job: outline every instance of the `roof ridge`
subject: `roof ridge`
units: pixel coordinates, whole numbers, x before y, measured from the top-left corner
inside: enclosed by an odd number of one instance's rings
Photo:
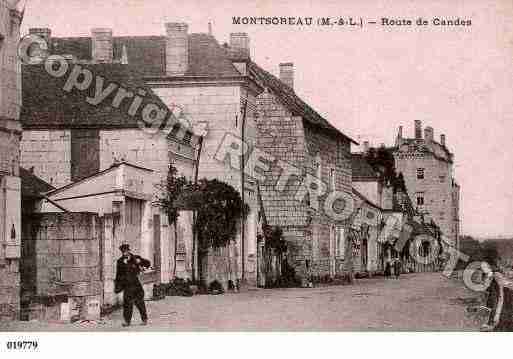
[[[263,78],[264,82],[267,80],[270,84],[270,88],[277,86],[282,87],[278,89],[273,88],[273,89],[284,103],[292,112],[296,112],[302,113],[302,117],[310,117],[310,122],[315,125],[322,127],[329,130],[335,131],[342,136],[355,144],[359,144],[357,142],[337,128],[322,116],[297,94],[294,89],[285,84],[278,78],[258,65],[253,60],[248,63],[255,68],[257,73],[260,72],[269,78],[267,79]],[[292,97],[291,99],[287,99],[283,98],[283,94]],[[289,103],[292,102],[299,102],[297,103]],[[284,88],[287,91],[283,91]]]

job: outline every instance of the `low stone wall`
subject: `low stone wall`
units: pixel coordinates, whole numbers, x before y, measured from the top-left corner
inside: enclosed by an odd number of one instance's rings
[[[25,303],[25,308],[30,308],[38,298],[46,297],[67,296],[67,309],[70,317],[77,316],[81,318],[89,317],[92,310],[98,313],[102,302],[102,292],[100,250],[100,243],[102,239],[103,225],[98,215],[94,213],[82,212],[78,213],[51,213],[35,214],[25,220],[23,226],[21,272],[22,293]]]

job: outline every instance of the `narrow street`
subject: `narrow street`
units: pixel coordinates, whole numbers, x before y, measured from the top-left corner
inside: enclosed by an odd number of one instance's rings
[[[83,324],[52,324],[33,322],[0,323],[0,331],[29,331],[45,330],[68,331],[83,330],[132,331],[136,330],[195,331],[344,331],[352,330],[387,331],[423,330],[428,331],[467,331],[478,330],[478,326],[466,313],[465,303],[477,295],[464,287],[462,282],[446,278],[440,273],[405,274],[397,280],[380,277],[358,280],[353,286],[334,286],[309,289],[270,289],[248,290],[242,293],[213,296],[175,297],[168,297],[164,300],[147,303],[151,323],[145,327],[139,325],[139,316],[136,310],[132,328],[121,328],[122,318],[121,311],[117,311],[107,317],[101,323]]]

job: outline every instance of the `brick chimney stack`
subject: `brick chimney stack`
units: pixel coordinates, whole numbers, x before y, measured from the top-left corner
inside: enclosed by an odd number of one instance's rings
[[[93,62],[102,63],[112,63],[113,59],[113,34],[112,29],[106,28],[94,28],[91,30],[92,36],[92,58]]]
[[[434,130],[432,127],[428,126],[424,129],[424,137],[426,141],[426,142],[430,142],[434,141]]]
[[[294,66],[292,62],[289,62],[285,63],[280,63],[279,68],[280,68],[280,72],[279,76],[281,81],[291,88],[293,89],[294,87]]]
[[[188,24],[172,22],[172,23],[165,23],[167,36],[166,45],[166,74],[169,76],[177,76],[184,75],[188,69],[189,53],[188,28]]]
[[[420,120],[415,120],[415,139],[422,139],[422,124]]]
[[[369,141],[364,141],[363,144],[363,152],[364,154],[368,154],[370,147]]]
[[[395,143],[396,146],[401,146],[403,142],[403,126],[399,126],[398,129],[398,131]]]
[[[250,59],[250,41],[249,36],[245,33],[231,33],[230,36],[230,44],[229,44],[231,52],[237,57],[246,59]]]
[[[446,144],[446,138],[445,134],[441,134],[440,137],[440,142],[442,146],[445,146]]]

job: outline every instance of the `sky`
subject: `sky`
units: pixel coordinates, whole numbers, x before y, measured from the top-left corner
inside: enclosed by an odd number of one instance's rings
[[[130,35],[165,35],[165,22],[187,22],[190,32],[208,32],[208,22],[212,23],[213,33],[220,43],[228,42],[230,32],[247,32],[250,38],[251,56],[260,66],[277,75],[279,62],[293,62],[295,69],[295,90],[307,102],[341,131],[360,142],[369,140],[372,145],[393,144],[398,126],[402,125],[404,136],[413,137],[414,120],[421,120],[424,126],[433,126],[437,140],[442,132],[446,134],[448,148],[455,154],[455,177],[461,188],[461,233],[480,237],[513,236],[513,153],[511,136],[513,132],[513,1],[509,0],[396,0],[296,1],[190,0],[126,0],[28,0],[22,32],[27,33],[29,27],[50,27],[54,36],[87,36],[94,27],[112,27],[115,36]],[[322,26],[232,25],[232,16],[286,16],[348,18],[379,21],[377,25],[366,25],[362,27]],[[430,22],[429,26],[380,26],[381,17],[415,19],[422,17]],[[431,25],[433,17],[471,19],[472,25],[468,27],[444,27]]]

